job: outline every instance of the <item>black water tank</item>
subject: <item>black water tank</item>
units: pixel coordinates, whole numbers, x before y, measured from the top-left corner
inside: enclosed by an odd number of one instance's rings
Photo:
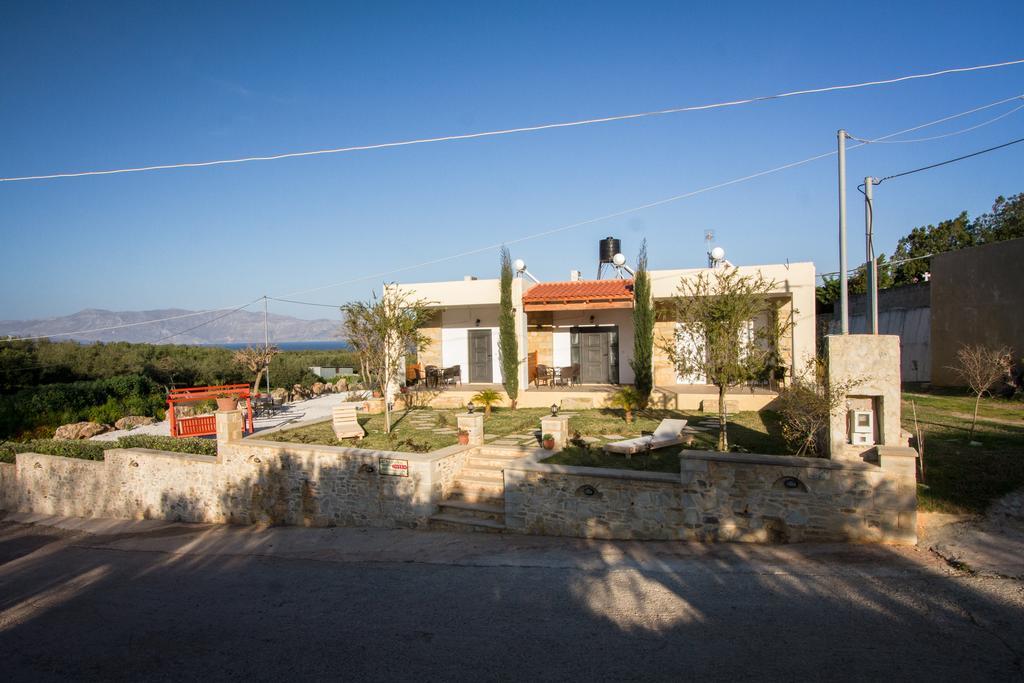
[[[612,263],[613,258],[616,254],[621,252],[621,241],[610,236],[600,241],[599,246],[599,263]]]

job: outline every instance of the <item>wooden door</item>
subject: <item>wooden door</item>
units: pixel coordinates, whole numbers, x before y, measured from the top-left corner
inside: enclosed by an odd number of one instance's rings
[[[469,373],[468,377],[470,383],[493,383],[492,358],[492,334],[491,330],[474,329],[469,331]]]

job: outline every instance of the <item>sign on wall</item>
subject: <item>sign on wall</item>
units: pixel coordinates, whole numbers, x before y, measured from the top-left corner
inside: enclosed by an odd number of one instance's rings
[[[408,460],[388,458],[379,458],[379,474],[386,476],[394,476],[409,477],[409,469]]]

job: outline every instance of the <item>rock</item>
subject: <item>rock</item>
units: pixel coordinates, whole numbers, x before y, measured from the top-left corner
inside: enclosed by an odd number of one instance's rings
[[[325,383],[324,382],[323,393],[326,394],[330,394],[334,392],[334,385],[329,382]]]
[[[178,418],[190,417],[196,415],[196,411],[194,407],[189,405],[184,405],[182,406],[175,406],[175,416]]]
[[[325,385],[321,382],[314,382],[311,387],[311,391],[313,396],[319,396],[324,393],[324,389]]]
[[[76,440],[87,439],[111,430],[111,426],[94,422],[78,422],[58,427],[54,435],[54,440]]]
[[[348,390],[348,381],[345,379],[340,379],[335,383],[334,388],[335,392],[342,392]]]
[[[127,416],[117,420],[114,424],[114,428],[118,430],[131,429],[139,426],[155,424],[156,422],[155,418],[146,416]]]
[[[276,388],[271,391],[271,397],[276,401],[287,401],[288,397],[288,391],[283,388]]]

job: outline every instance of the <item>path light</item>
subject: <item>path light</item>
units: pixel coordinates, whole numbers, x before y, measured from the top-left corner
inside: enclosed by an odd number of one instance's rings
[[[552,404],[550,408],[552,418],[553,417],[557,417],[559,410],[559,406],[556,404]]]
[[[474,412],[476,407],[471,400],[469,401],[466,406],[468,412],[471,416]]]

